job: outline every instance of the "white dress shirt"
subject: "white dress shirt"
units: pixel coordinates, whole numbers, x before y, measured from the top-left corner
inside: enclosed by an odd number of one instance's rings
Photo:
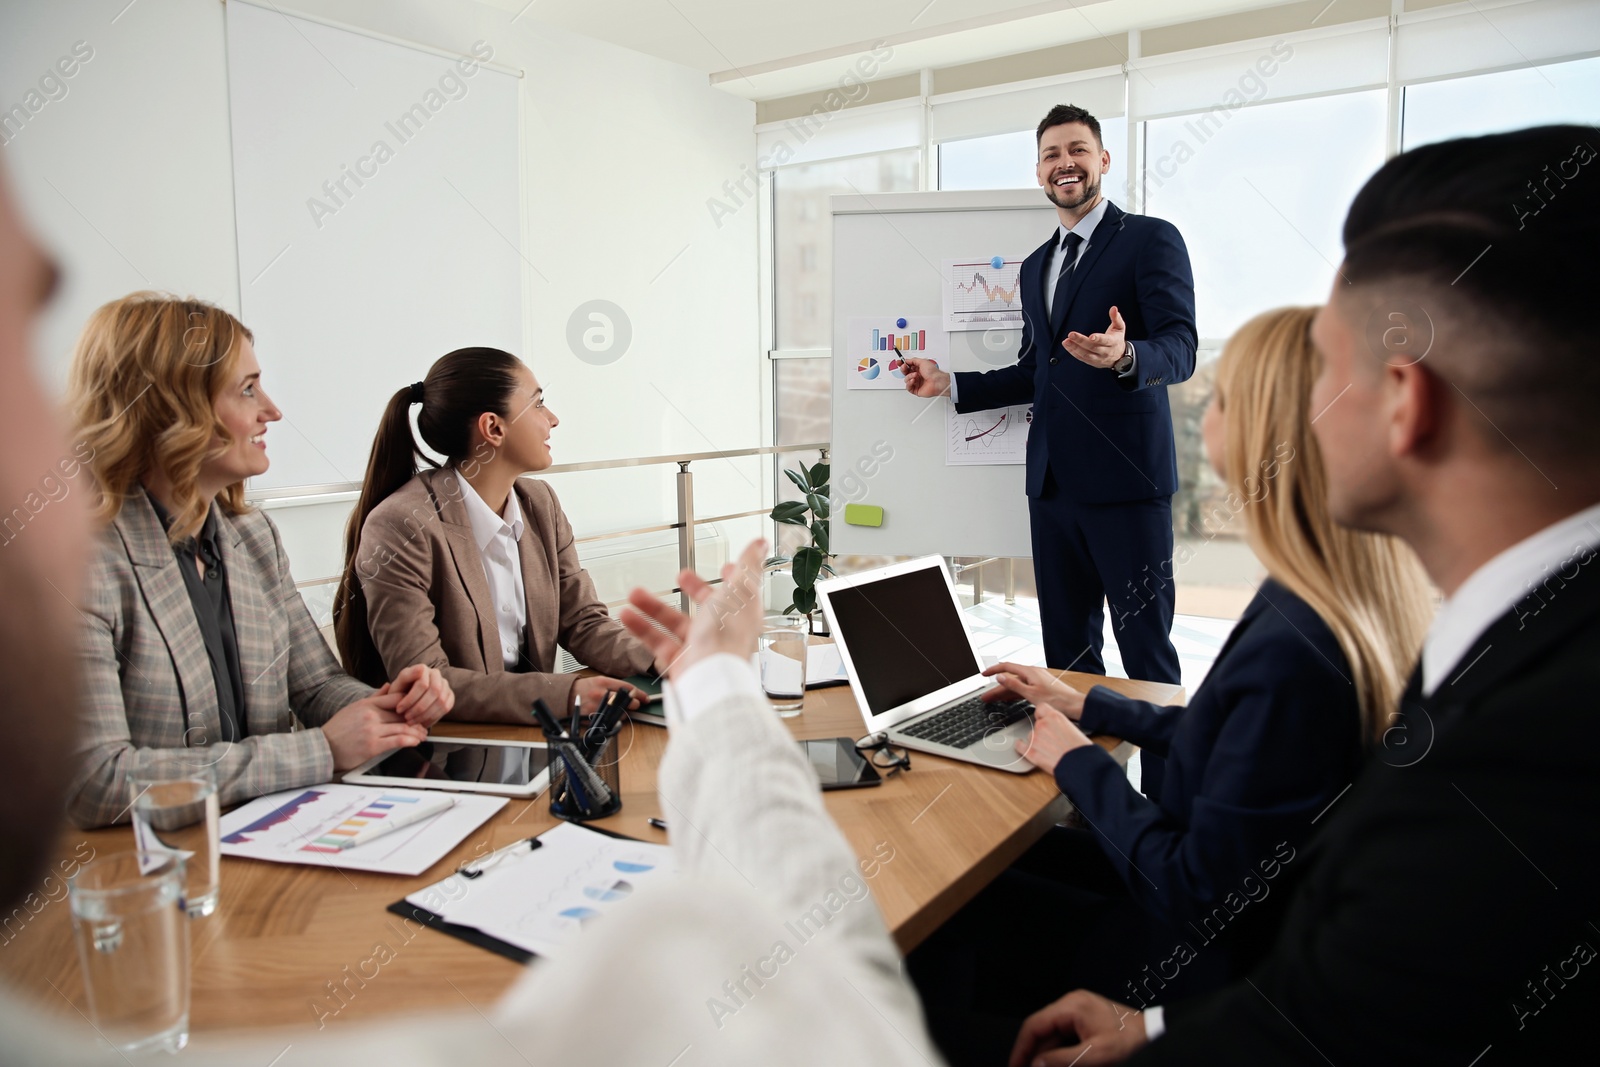
[[[1562,576],[1571,579],[1578,568],[1592,561],[1600,538],[1600,503],[1549,526],[1507,549],[1474,571],[1442,606],[1429,631],[1422,654],[1422,692],[1431,696],[1443,682],[1459,676],[1472,665],[1458,663],[1480,635],[1536,586],[1548,582],[1545,598],[1561,595]]]
[[[1062,268],[1065,251],[1063,243],[1068,232],[1077,233],[1082,239],[1077,249],[1073,264],[1074,269],[1088,249],[1094,232],[1106,213],[1111,201],[1103,199],[1070,229],[1059,223],[1055,244],[1044,265],[1044,277],[1048,280],[1043,288],[1047,321],[1053,310],[1054,295]],[[959,403],[957,380],[953,373],[950,378],[949,395],[953,403]],[[1132,377],[1137,371],[1137,354],[1133,365],[1125,372],[1118,374],[1120,378]]]
[[[467,489],[464,498],[475,542],[479,548],[490,590],[502,648],[502,665],[509,669],[516,666],[520,658],[527,618],[526,600],[518,546],[525,525],[515,490],[509,493],[503,513],[498,516],[464,478],[459,478]]]

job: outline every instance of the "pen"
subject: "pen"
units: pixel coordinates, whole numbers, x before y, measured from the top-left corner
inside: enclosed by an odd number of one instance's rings
[[[337,845],[337,849],[344,850],[364,844],[397,830],[408,827],[448,810],[456,805],[456,798],[451,797],[428,803],[419,804],[416,809],[387,817],[380,822],[367,826],[356,834],[340,841]]]
[[[476,863],[463,865],[457,870],[461,876],[470,880],[480,877],[512,851],[526,844],[530,852],[542,847],[542,841],[536,836],[514,842],[493,852]]]
[[[664,832],[668,830],[667,823],[662,819],[655,817],[651,817],[646,820],[649,825]]]

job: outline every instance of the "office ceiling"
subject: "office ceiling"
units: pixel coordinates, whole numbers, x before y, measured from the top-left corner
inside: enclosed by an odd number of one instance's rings
[[[882,40],[894,51],[876,76],[884,77],[1120,34],[1127,31],[1276,6],[1288,0],[889,0],[531,0],[479,0],[497,8],[702,71],[723,90],[758,101],[833,86],[855,56]]]

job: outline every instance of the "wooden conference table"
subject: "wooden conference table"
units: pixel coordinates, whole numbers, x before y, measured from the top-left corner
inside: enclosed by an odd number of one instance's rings
[[[381,941],[392,949],[377,996],[355,996],[338,1014],[340,1022],[413,1012],[467,1008],[453,997],[485,1010],[524,972],[523,966],[450,936],[414,927],[402,947],[403,926],[387,905],[450,874],[461,862],[554,826],[546,796],[510,803],[427,872],[414,878],[222,858],[220,909],[193,924],[192,1026],[195,1031],[286,1025],[316,1027],[318,1003],[335,1006],[324,985],[356,972]],[[1066,803],[1046,774],[1013,775],[924,754],[913,754],[913,767],[875,788],[828,793],[825,804],[860,857],[894,855],[868,884],[902,952],[919,944],[1060,819]],[[69,1016],[87,1008],[65,898],[48,902],[0,945],[0,976],[18,992]],[[645,820],[660,815],[655,774],[668,737],[664,728],[629,724],[621,730],[623,811],[594,825],[648,841],[667,840]],[[864,725],[848,686],[809,691],[801,716],[786,721],[799,739],[862,735]],[[1184,699],[1178,686],[1068,673],[1064,680],[1082,689],[1100,683],[1129,695],[1170,705]],[[64,834],[57,858],[80,856],[85,842],[99,855],[133,847],[131,829],[125,827]],[[539,740],[535,729],[444,722],[435,735]],[[1111,750],[1116,739],[1100,739]]]

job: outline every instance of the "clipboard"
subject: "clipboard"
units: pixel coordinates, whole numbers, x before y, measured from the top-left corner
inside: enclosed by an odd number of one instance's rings
[[[487,934],[475,927],[449,922],[437,913],[414,904],[403,898],[387,906],[386,911],[516,962],[525,965],[538,958],[537,954]],[[584,826],[588,830],[623,841],[640,841],[640,839],[611,830],[593,826]]]

